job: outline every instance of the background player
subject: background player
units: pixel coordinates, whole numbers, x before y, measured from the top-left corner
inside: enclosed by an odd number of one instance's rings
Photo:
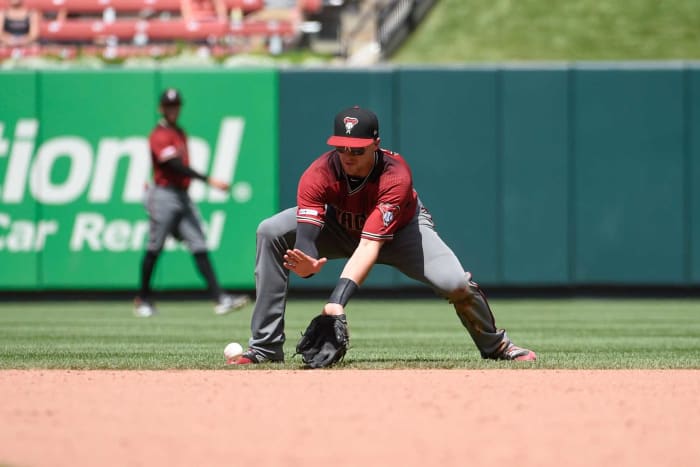
[[[298,206],[281,212],[263,221],[257,230],[256,281],[257,298],[252,318],[249,348],[235,364],[245,364],[284,360],[284,318],[289,270],[306,278],[320,271],[329,258],[349,258],[322,314],[343,316],[347,302],[365,279],[375,263],[391,265],[410,277],[427,284],[453,304],[458,316],[484,358],[511,360],[536,360],[535,352],[513,345],[503,329],[498,329],[484,293],[466,272],[453,252],[436,233],[430,214],[420,201],[414,188],[410,168],[399,154],[380,148],[379,127],[376,115],[369,110],[353,107],[340,112],[335,118],[333,135],[327,142],[336,148],[323,154],[308,167],[299,181],[297,197]]]
[[[242,307],[248,302],[248,297],[243,295],[229,295],[222,292],[210,261],[198,211],[187,192],[192,178],[199,179],[216,188],[225,191],[229,189],[229,184],[215,178],[207,177],[190,168],[186,133],[177,123],[182,103],[182,97],[178,90],[169,87],[161,94],[159,109],[162,118],[150,134],[149,140],[154,178],[154,184],[148,189],[146,205],[149,216],[149,241],[141,266],[141,282],[139,295],[135,300],[135,316],[140,317],[150,317],[155,313],[150,284],[154,267],[168,235],[172,234],[175,238],[186,243],[194,258],[199,271],[207,283],[209,291],[216,302],[215,313],[221,315]]]

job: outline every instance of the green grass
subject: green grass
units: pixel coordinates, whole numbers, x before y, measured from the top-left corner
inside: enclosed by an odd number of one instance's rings
[[[523,0],[439,0],[414,33],[390,61],[394,63],[454,63],[494,61],[624,60],[700,59],[700,3],[696,0],[592,0],[562,1]]]
[[[540,358],[536,364],[483,361],[450,306],[440,300],[381,301],[356,299],[349,306],[352,346],[340,368],[557,368],[587,369],[596,368],[626,369],[700,368],[700,301],[690,300],[494,300],[492,304],[499,326],[505,327],[514,342],[535,349]],[[64,302],[60,303],[0,303],[0,369],[40,368],[87,369],[223,369],[223,347],[229,342],[237,341],[245,345],[249,336],[250,306],[238,313],[222,317],[214,316],[208,302],[160,302],[160,316],[150,319],[133,318],[129,302]],[[320,309],[321,300],[294,300],[287,306],[287,363],[262,365],[256,368],[299,369],[301,365],[300,357],[291,358],[299,335],[309,321]]]

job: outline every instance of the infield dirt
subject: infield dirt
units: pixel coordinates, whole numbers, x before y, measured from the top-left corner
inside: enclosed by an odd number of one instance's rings
[[[0,371],[0,462],[13,466],[291,466],[492,466],[496,465],[539,466],[700,466],[700,370],[592,370],[411,370],[251,371],[238,369],[229,371],[92,371],[20,370]]]

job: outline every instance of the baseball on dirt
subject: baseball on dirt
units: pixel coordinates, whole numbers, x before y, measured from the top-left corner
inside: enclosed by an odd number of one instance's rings
[[[233,342],[227,345],[224,350],[224,355],[227,361],[231,361],[239,357],[243,352],[243,348],[239,343]]]

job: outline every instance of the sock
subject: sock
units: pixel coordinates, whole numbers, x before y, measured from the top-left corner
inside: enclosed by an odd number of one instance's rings
[[[147,251],[143,258],[141,266],[141,283],[139,297],[144,300],[149,300],[151,293],[150,283],[155,264],[158,258],[158,253]]]

